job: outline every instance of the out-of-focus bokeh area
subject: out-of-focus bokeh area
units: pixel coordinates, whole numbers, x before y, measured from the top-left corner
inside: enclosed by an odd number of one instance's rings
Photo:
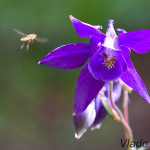
[[[84,150],[98,150],[121,149],[120,139],[124,137],[123,127],[118,123],[109,117],[104,120],[100,130],[89,131],[79,140],[74,139],[74,129],[72,121],[72,116],[74,93],[76,82],[80,69],[74,70],[63,70],[42,65],[38,65],[38,61],[45,56],[48,52],[61,45],[77,42],[88,42],[88,39],[83,39],[76,34],[68,16],[71,14],[75,17],[85,22],[95,25],[99,24],[103,26],[103,33],[107,27],[108,19],[115,19],[115,28],[122,28],[128,31],[150,28],[150,0],[36,0],[1,0],[0,3],[0,150]],[[141,97],[134,91],[130,96],[129,112],[130,114],[130,122],[133,132],[136,141],[141,139],[150,141],[150,113],[149,104],[143,101]],[[150,91],[150,51],[146,54],[140,55],[132,52],[131,57],[136,68],[143,80],[146,86],[148,91]],[[35,33],[40,36],[48,38],[50,42],[43,44],[39,43],[31,44],[29,51],[19,49],[22,43],[19,40],[20,37],[12,30],[13,27],[27,33]],[[119,102],[120,109],[122,106],[122,99]]]

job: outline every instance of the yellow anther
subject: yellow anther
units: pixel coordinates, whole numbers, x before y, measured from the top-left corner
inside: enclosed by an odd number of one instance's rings
[[[108,55],[104,53],[103,52],[104,58],[104,62],[101,64],[103,64],[107,67],[108,71],[109,69],[114,67],[115,59],[116,58],[118,57],[115,56],[109,57],[109,55]]]

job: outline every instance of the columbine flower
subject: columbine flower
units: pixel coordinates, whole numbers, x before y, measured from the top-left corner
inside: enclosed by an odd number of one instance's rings
[[[123,82],[136,91],[150,104],[150,98],[142,80],[136,71],[129,57],[130,55],[130,49],[132,49],[136,52],[141,54],[147,52],[150,48],[150,29],[144,30],[135,31],[126,33],[124,30],[118,30],[120,33],[118,38],[113,26],[114,20],[109,20],[108,28],[105,35],[99,30],[99,26],[93,26],[83,22],[77,19],[70,15],[70,18],[76,31],[79,36],[84,37],[90,37],[90,41],[89,45],[85,43],[76,43],[64,45],[57,48],[51,52],[38,63],[63,69],[75,69],[81,67],[87,60],[89,57],[89,63],[86,64],[80,72],[76,86],[74,104],[74,115],[83,112],[91,102],[94,99],[105,83],[107,81],[112,81],[120,78]]]
[[[107,82],[100,91],[97,95],[95,99],[91,102],[85,110],[77,115],[73,116],[73,120],[75,129],[75,136],[77,139],[81,138],[82,135],[86,132],[89,127],[91,127],[91,130],[98,129],[101,127],[101,122],[108,114],[103,105],[101,100],[103,96],[99,93],[104,93],[105,98],[106,97],[109,104],[110,106],[111,104],[109,96],[109,82]],[[122,87],[122,81],[118,80],[114,82],[114,86],[112,94],[113,98],[113,101],[116,103],[119,99],[121,95]]]

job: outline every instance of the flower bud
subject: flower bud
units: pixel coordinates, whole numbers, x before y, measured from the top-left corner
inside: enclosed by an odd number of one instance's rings
[[[82,136],[86,131],[93,123],[95,119],[96,114],[95,109],[95,105],[93,100],[88,106],[85,111],[77,115],[73,116],[73,120],[75,129],[75,138],[80,139]]]

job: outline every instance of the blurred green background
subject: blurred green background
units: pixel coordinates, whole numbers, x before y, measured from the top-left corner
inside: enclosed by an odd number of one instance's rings
[[[71,13],[75,17],[85,22],[95,25],[99,24],[103,26],[103,33],[107,27],[108,19],[115,19],[115,28],[119,27],[129,31],[150,28],[150,0],[37,0],[39,1],[31,0],[1,0],[0,3],[0,150],[84,150],[97,150],[122,149],[120,143],[120,139],[124,137],[123,127],[119,124],[109,117],[104,120],[100,130],[89,131],[79,140],[74,139],[74,129],[72,121],[72,113],[75,85],[80,69],[76,70],[62,70],[42,65],[38,65],[38,61],[42,58],[49,52],[60,45],[77,42],[88,42],[88,39],[83,39],[76,34],[68,17]],[[150,141],[150,111],[149,106],[135,91],[130,97],[131,100],[129,105],[130,117],[130,123],[134,133],[135,140],[145,140]],[[150,53],[139,55],[133,52],[131,57],[136,68],[145,83],[146,87],[150,92]],[[30,45],[30,51],[20,50],[21,43],[18,36],[12,29],[13,27],[27,33],[35,33],[40,36],[48,38],[50,42],[44,44],[36,43]],[[120,99],[119,106],[121,107],[122,102]]]

